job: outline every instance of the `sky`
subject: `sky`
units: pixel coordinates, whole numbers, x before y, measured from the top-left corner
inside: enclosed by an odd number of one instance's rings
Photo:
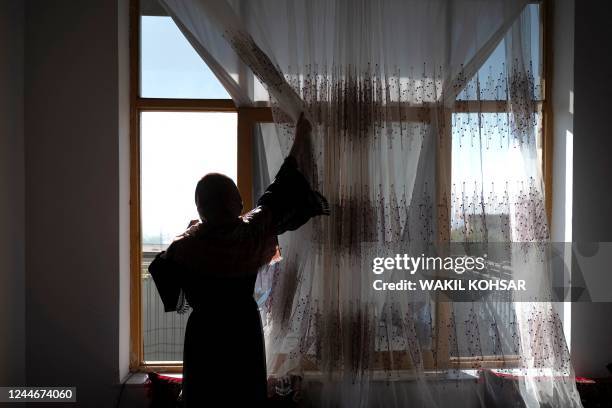
[[[143,112],[141,118],[141,191],[143,238],[144,243],[168,243],[177,235],[185,230],[190,220],[199,218],[193,201],[196,183],[201,177],[210,172],[220,172],[237,181],[237,113],[201,112]]]
[[[141,97],[169,98],[196,98],[227,99],[231,98],[227,92],[173,22],[170,17],[158,16],[143,16],[141,26],[142,30],[141,59],[142,70],[141,83]]]

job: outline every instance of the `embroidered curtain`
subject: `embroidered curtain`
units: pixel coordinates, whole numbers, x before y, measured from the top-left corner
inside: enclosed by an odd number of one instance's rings
[[[580,406],[560,320],[547,296],[546,260],[542,256],[542,246],[549,238],[543,198],[543,184],[538,162],[538,79],[532,65],[532,7],[524,1],[498,0],[432,1],[348,0],[253,0],[249,1],[161,0],[164,7],[241,107],[269,102],[273,109],[275,126],[261,126],[256,142],[257,181],[264,186],[291,147],[294,121],[302,110],[313,124],[313,164],[306,177],[331,203],[331,216],[311,221],[306,227],[281,237],[283,262],[259,274],[269,376],[280,379],[278,393],[301,389],[302,402],[316,406],[494,406],[507,398],[522,402],[522,406]],[[398,253],[428,256],[442,253],[452,245],[468,246],[477,242],[506,252],[511,279],[526,278],[544,294],[536,303],[501,296],[465,301],[440,297],[436,292],[373,291],[372,258]],[[490,373],[477,372],[492,365],[504,368],[516,378],[503,391]],[[497,51],[505,62],[486,74],[481,66]],[[398,281],[404,276],[397,270],[384,275],[385,281]],[[482,382],[469,381],[470,375],[481,376]]]

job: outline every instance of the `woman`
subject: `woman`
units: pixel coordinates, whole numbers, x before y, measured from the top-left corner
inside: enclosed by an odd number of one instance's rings
[[[228,406],[246,405],[257,406],[265,402],[267,391],[264,341],[258,308],[253,296],[254,286],[259,268],[273,260],[277,251],[277,235],[298,228],[314,216],[329,214],[328,204],[324,197],[312,190],[300,170],[308,169],[310,158],[310,125],[302,114],[297,124],[295,140],[289,156],[285,160],[274,181],[259,200],[255,209],[241,217],[242,200],[234,181],[221,174],[208,174],[200,180],[196,188],[195,199],[201,222],[195,222],[150,264],[149,270],[155,281],[166,311],[181,311],[185,309],[185,300],[193,310],[188,320],[185,334],[182,396],[185,407],[202,407],[213,401],[221,401]]]

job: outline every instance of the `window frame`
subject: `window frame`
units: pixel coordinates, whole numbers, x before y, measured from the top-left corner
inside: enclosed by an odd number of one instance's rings
[[[245,211],[252,208],[253,129],[256,124],[273,122],[271,107],[237,107],[232,99],[188,99],[144,98],[140,96],[140,0],[130,0],[129,26],[130,80],[130,343],[129,366],[131,372],[148,372],[152,371],[181,372],[183,366],[174,362],[144,362],[144,348],[142,326],[141,261],[142,254],[140,178],[141,174],[140,159],[140,113],[149,111],[237,112],[238,179],[237,184],[244,201]],[[552,9],[550,0],[532,1],[540,4],[540,20],[542,60],[543,68],[542,72],[543,100],[537,102],[537,109],[542,115],[542,171],[544,182],[546,211],[550,224],[552,209],[552,109],[551,102],[552,59],[551,34]],[[437,228],[437,243],[442,244],[450,241],[450,208],[447,201],[451,191],[445,190],[451,186],[452,114],[458,112],[468,112],[475,102],[459,101],[454,108],[443,111],[445,127],[444,137],[438,140],[436,156],[436,224],[445,228]],[[427,368],[472,368],[476,363],[491,368],[507,367],[512,360],[512,355],[502,360],[495,356],[449,358],[448,347],[444,341],[450,335],[448,326],[436,324],[434,342],[438,343],[437,362],[432,355],[424,355]],[[506,101],[483,101],[478,102],[479,112],[507,112]],[[443,321],[450,316],[450,304],[441,300],[436,303],[436,321]],[[408,107],[405,111],[412,119],[423,120],[429,116],[429,109],[425,107]]]
[[[271,107],[237,107],[232,99],[195,99],[173,98],[145,98],[140,96],[140,46],[141,42],[140,21],[140,0],[130,0],[130,28],[129,41],[130,63],[130,248],[130,350],[129,367],[132,372],[138,371],[145,372],[153,371],[180,372],[183,366],[174,362],[149,362],[144,360],[144,348],[142,328],[142,301],[141,268],[142,248],[141,225],[141,165],[140,161],[141,147],[140,121],[142,112],[235,112],[237,116],[237,184],[243,199],[245,212],[253,207],[252,192],[252,136],[255,123],[273,122]]]
[[[542,133],[541,138],[542,148],[542,160],[541,158],[545,210],[550,228],[552,216],[552,188],[553,132],[552,93],[553,58],[552,51],[552,0],[530,0],[527,4],[538,4],[540,8],[539,18],[540,32],[540,50],[542,65],[541,83],[543,99],[535,101],[535,110],[541,114]],[[446,126],[443,139],[438,141],[436,159],[436,217],[437,225],[444,225],[444,228],[437,228],[437,242],[442,249],[450,240],[450,222],[451,212],[448,200],[451,196],[452,136],[452,113],[500,113],[507,112],[507,101],[479,100],[477,101],[457,101],[453,109],[445,110],[444,122]],[[450,357],[448,347],[445,341],[451,335],[449,325],[443,324],[436,324],[434,329],[435,337],[433,341],[438,343],[437,361],[433,361],[435,368],[468,369],[476,367],[497,368],[511,368],[518,360],[518,356],[508,355],[502,358],[492,355],[461,357]],[[445,322],[450,320],[451,312],[450,302],[441,299],[436,302],[436,322]],[[475,105],[479,107],[477,111],[469,109]]]

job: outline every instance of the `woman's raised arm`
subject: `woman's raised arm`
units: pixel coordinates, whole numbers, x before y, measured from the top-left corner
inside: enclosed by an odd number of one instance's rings
[[[313,165],[312,142],[311,137],[312,127],[309,121],[305,117],[302,111],[296,124],[295,135],[294,141],[291,149],[289,155],[295,158],[298,167],[303,174],[309,179],[312,171]]]

